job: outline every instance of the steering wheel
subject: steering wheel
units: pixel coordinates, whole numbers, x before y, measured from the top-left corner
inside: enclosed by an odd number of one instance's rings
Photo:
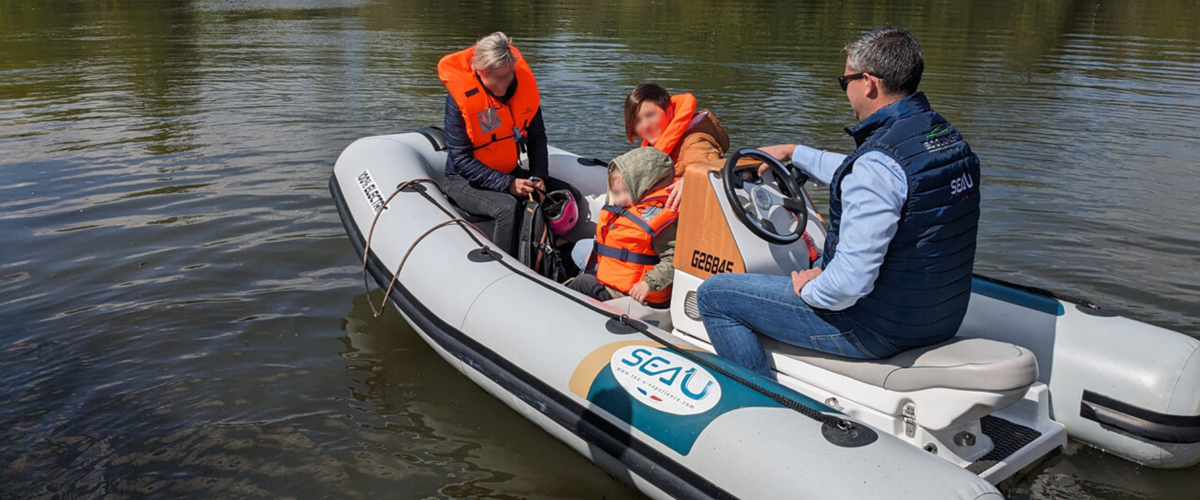
[[[724,165],[723,182],[728,201],[734,214],[752,233],[771,243],[783,245],[790,244],[798,240],[807,227],[808,210],[801,187],[806,177],[797,180],[792,173],[793,166],[784,164],[757,148],[744,148],[733,154]],[[760,160],[769,166],[768,174],[758,178],[757,169],[749,170],[751,179],[744,179],[740,173],[735,173],[736,164],[744,157]],[[738,195],[743,190],[748,198]]]

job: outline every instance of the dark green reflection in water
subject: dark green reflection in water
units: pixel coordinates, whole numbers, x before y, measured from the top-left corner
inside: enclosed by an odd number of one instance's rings
[[[850,2],[437,2],[302,0],[122,1],[0,0],[0,402],[0,497],[137,496],[192,497],[629,497],[633,494],[467,381],[442,361],[393,313],[371,321],[349,246],[324,185],[337,152],[355,138],[440,123],[444,93],[433,70],[438,57],[498,28],[514,36],[538,74],[552,143],[589,156],[610,157],[624,151],[620,104],[628,88],[647,79],[694,93],[721,117],[737,147],[791,141],[844,151],[851,146],[840,130],[852,117],[834,79],[843,65],[842,45],[876,24],[900,24],[915,31],[929,62],[922,87],[969,138],[984,164],[984,211],[978,270],[1085,296],[1124,314],[1193,335],[1200,334],[1200,214],[1195,156],[1200,148],[1200,3],[1194,1]],[[1197,471],[1151,471],[1074,444],[1013,492],[1017,498],[1182,498],[1195,494]]]

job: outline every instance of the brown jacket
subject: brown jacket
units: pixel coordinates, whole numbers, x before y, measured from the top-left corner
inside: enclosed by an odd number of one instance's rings
[[[697,113],[705,113],[704,117],[694,126],[689,129],[671,156],[675,159],[675,178],[681,178],[691,164],[698,162],[720,159],[729,148],[729,137],[714,114],[707,110],[702,110]]]

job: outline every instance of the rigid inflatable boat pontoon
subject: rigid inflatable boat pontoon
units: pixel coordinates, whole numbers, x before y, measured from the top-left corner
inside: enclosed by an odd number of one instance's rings
[[[975,278],[968,314],[956,339],[877,361],[848,360],[777,343],[768,343],[779,383],[753,374],[715,356],[699,317],[694,290],[715,271],[784,274],[808,265],[807,247],[799,240],[766,242],[755,219],[788,225],[773,174],[724,187],[739,161],[693,166],[687,173],[676,248],[676,275],[670,311],[648,309],[624,299],[602,303],[568,290],[489,246],[487,221],[452,222],[464,217],[432,181],[442,182],[446,157],[441,131],[428,127],[414,133],[364,138],[348,146],[338,159],[329,185],[354,248],[365,258],[370,273],[407,320],[442,357],[477,384],[616,477],[654,498],[882,498],[971,499],[1002,498],[994,486],[1067,444],[1067,436],[1144,465],[1163,468],[1185,467],[1200,462],[1200,340],[1110,314],[1087,302],[983,277]],[[583,194],[581,222],[567,240],[592,236],[607,185],[605,164],[550,147],[550,174],[571,183]],[[807,231],[821,248],[825,229],[808,199]]]

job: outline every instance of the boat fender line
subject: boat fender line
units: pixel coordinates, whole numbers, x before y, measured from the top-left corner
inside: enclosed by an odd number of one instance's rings
[[[822,424],[822,434],[828,442],[840,447],[853,448],[869,445],[878,439],[877,433],[868,426],[858,426],[851,420],[807,406],[789,397],[767,388],[682,348],[651,331],[646,324],[632,319],[624,314],[617,314],[606,310],[584,299],[577,297],[530,274],[503,259],[496,259],[499,263],[514,273],[525,277],[549,290],[588,308],[632,329],[669,349],[674,353],[720,374],[788,408]],[[474,225],[450,212],[423,190],[415,190],[428,201],[452,219],[442,222],[427,230],[409,248],[393,276],[384,298],[384,305],[398,277],[400,269],[415,246],[426,236],[435,230],[450,225],[458,225],[479,247],[484,256],[492,252],[487,244],[468,228],[484,234]],[[404,182],[385,200],[383,207],[402,190],[411,184],[422,182],[437,183],[427,178],[419,178]],[[373,220],[364,251],[364,262],[363,273],[365,286],[371,234],[382,208]],[[375,313],[375,306],[368,301]]]
[[[404,265],[414,249],[424,238],[438,229],[455,224],[468,226],[476,231],[480,231],[476,226],[462,218],[453,218],[439,223],[424,231],[408,248],[392,276],[378,309],[369,298],[370,289],[367,277],[370,245],[377,222],[391,200],[403,190],[411,185],[416,187],[419,182],[437,183],[430,178],[418,178],[403,182],[394,190],[382,204],[380,209],[376,212],[369,229],[366,245],[364,249],[364,257],[362,271],[364,286],[368,295],[368,304],[372,311],[374,318],[378,318],[386,309],[386,304]],[[490,253],[487,245],[483,245],[481,251],[485,255]],[[418,190],[423,194],[424,190]]]

